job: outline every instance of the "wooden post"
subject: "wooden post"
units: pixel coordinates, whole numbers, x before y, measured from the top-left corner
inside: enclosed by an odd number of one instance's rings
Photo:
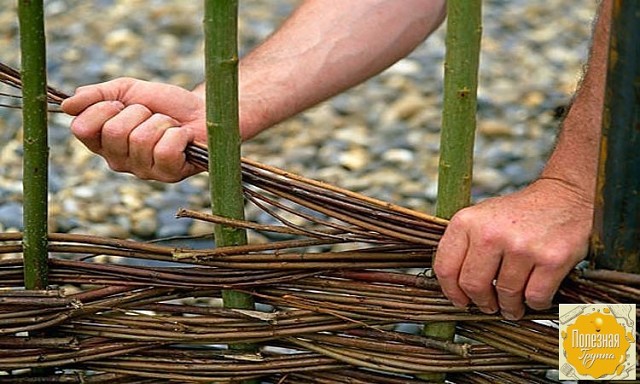
[[[25,289],[47,289],[48,259],[48,228],[47,224],[48,208],[47,196],[48,188],[48,152],[46,78],[46,57],[43,4],[43,0],[19,0],[18,10],[22,64],[23,94],[23,141],[24,149],[23,172],[24,208],[23,219],[24,225],[23,248]]]
[[[241,137],[239,132],[237,26],[238,6],[237,0],[205,0],[204,32],[205,36],[206,107],[209,156],[209,167],[212,210],[214,214],[235,219],[244,219],[244,202],[241,178],[241,158],[240,153]],[[218,224],[214,228],[216,246],[221,247],[241,245],[247,244],[246,231],[240,229]],[[251,295],[230,290],[223,290],[223,305],[228,308],[254,309],[254,301]],[[237,344],[229,347],[249,352],[255,352],[255,345]],[[252,384],[255,381],[245,381]]]
[[[611,33],[604,107],[604,111],[594,218],[594,228],[591,240],[591,247],[596,267],[640,274],[640,44],[640,2],[632,0],[615,0],[613,6]]]
[[[446,54],[444,68],[444,95],[437,198],[436,216],[449,219],[459,210],[470,204],[473,160],[473,151],[475,135],[477,103],[477,84],[482,26],[481,0],[447,0],[447,11]],[[423,332],[426,336],[444,340],[453,340],[455,333],[455,322],[433,322],[425,324]],[[442,382],[445,378],[444,374],[431,373],[419,376],[423,379]]]

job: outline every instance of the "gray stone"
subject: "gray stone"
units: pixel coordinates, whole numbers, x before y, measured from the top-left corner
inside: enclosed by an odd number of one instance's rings
[[[184,218],[178,219],[175,215],[177,210],[165,208],[157,212],[158,227],[156,235],[161,238],[187,235],[190,227],[193,220]]]
[[[22,205],[16,202],[8,202],[0,205],[0,223],[2,223],[5,228],[13,228],[23,230],[23,210]]]

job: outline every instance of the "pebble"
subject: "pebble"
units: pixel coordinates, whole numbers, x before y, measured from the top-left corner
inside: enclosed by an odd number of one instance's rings
[[[422,68],[420,62],[410,59],[402,59],[397,62],[387,69],[387,73],[392,74],[396,74],[404,76],[410,75],[414,75],[418,76]]]
[[[23,208],[21,203],[15,202],[10,202],[0,205],[0,223],[6,228],[16,228],[23,229]]]
[[[243,145],[243,156],[315,179],[323,180],[383,200],[432,213],[437,195],[437,171],[441,118],[445,28],[441,28],[411,54],[371,80],[282,123]],[[559,122],[553,116],[555,108],[569,104],[587,55],[591,25],[596,3],[555,0],[543,2],[489,0],[484,3],[483,49],[480,63],[479,103],[473,186],[474,201],[514,191],[534,180],[553,146]],[[120,76],[134,76],[190,88],[201,82],[203,69],[202,2],[156,1],[152,7],[142,0],[51,0],[46,2],[48,37],[48,71],[51,84],[71,94],[78,85],[103,81]],[[209,188],[205,174],[174,184],[151,182],[111,171],[103,160],[84,148],[69,132],[70,117],[60,114],[50,115],[50,195],[51,228],[61,232],[90,233],[108,237],[148,239],[211,233],[211,224],[174,217],[179,208],[209,211]],[[22,228],[22,151],[19,110],[0,108],[0,229]],[[245,54],[272,33],[301,0],[242,1],[239,20],[240,54]],[[18,34],[15,4],[0,8],[0,40],[5,48],[0,60],[15,67],[19,63]],[[271,224],[276,220],[248,204],[246,214],[249,219]],[[264,242],[279,236],[252,234],[251,241]],[[0,85],[0,92],[9,91]]]
[[[511,126],[504,121],[496,120],[490,119],[492,120],[483,120],[478,122],[477,127],[478,132],[486,137],[498,137],[505,136],[507,137],[513,135],[513,130]]]
[[[156,218],[156,211],[149,207],[136,210],[131,214],[131,226],[132,234],[141,238],[151,238],[156,232],[158,228],[158,221]]]
[[[480,168],[473,173],[473,181],[474,185],[481,189],[485,193],[496,194],[503,188],[509,184],[509,181],[505,175],[499,170],[492,168]]]
[[[190,226],[188,230],[188,235],[196,237],[212,235],[214,231],[214,224],[206,221],[194,220]]]
[[[404,121],[409,121],[424,109],[426,108],[424,98],[419,93],[410,93],[401,96],[401,98],[395,101],[386,111],[382,116],[382,123],[390,124],[391,123],[399,120]]]
[[[401,164],[410,164],[414,161],[415,157],[414,152],[408,149],[402,148],[392,148],[382,153],[382,160],[386,161],[390,163]]]
[[[87,234],[97,236],[120,239],[124,239],[132,237],[129,231],[121,226],[113,223],[91,223],[91,225],[86,228],[82,227],[77,227],[69,231],[69,233],[82,234]]]
[[[178,236],[182,236],[188,234],[189,229],[193,221],[192,219],[187,219],[183,218],[179,219],[175,218],[176,209],[161,209],[157,214],[157,221],[158,229],[155,235],[160,238],[165,238]]]
[[[348,170],[353,171],[357,171],[361,170],[369,163],[370,159],[369,152],[364,148],[360,146],[353,146],[346,151],[339,154],[338,158],[339,164]]]

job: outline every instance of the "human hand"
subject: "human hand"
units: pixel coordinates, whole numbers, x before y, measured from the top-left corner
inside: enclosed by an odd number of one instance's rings
[[[490,199],[460,211],[452,218],[438,248],[434,268],[444,293],[457,306],[465,306],[473,301],[484,313],[496,313],[499,309],[505,318],[512,320],[521,318],[525,312],[525,304],[536,311],[551,307],[553,297],[564,277],[586,256],[592,224],[593,202],[575,188],[557,179],[540,179],[523,190],[507,196]]]
[[[131,173],[142,179],[151,179],[166,182],[177,182],[200,171],[195,166],[186,161],[184,151],[188,143],[195,141],[206,143],[206,132],[205,125],[206,117],[204,100],[197,94],[176,86],[127,78],[121,78],[107,82],[78,88],[73,96],[65,100],[62,104],[63,111],[75,117],[71,125],[72,132],[87,148],[105,158],[110,168],[116,171]]]

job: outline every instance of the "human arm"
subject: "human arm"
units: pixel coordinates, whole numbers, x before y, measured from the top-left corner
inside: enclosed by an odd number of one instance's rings
[[[375,75],[408,54],[442,23],[445,11],[444,0],[404,0],[400,2],[392,0],[343,1],[339,0],[306,0],[283,24],[279,30],[240,61],[239,68],[239,86],[241,135],[245,140],[256,135],[263,130],[298,113]],[[204,83],[195,89],[195,93],[204,94]]]
[[[605,82],[611,12],[611,1],[605,0],[602,4],[594,31],[591,51],[587,71],[565,120],[555,148],[538,180],[522,190],[511,195],[490,199],[459,211],[452,219],[439,245],[434,267],[444,293],[458,307],[474,302],[483,312],[492,313],[500,310],[507,319],[518,319],[524,315],[526,305],[533,309],[544,309],[551,306],[553,297],[563,279],[577,263],[586,256],[592,223]]]
[[[445,12],[443,0],[365,0],[357,1],[325,0],[306,0],[273,35],[239,62],[239,111],[241,136],[245,141],[271,126],[377,74],[410,52],[441,24]],[[64,112],[77,116],[71,127],[74,134],[92,150],[105,157],[112,168],[133,173],[141,177],[167,181],[178,181],[194,173],[195,169],[186,165],[183,153],[188,141],[206,142],[204,118],[204,85],[199,86],[189,95],[168,85],[122,79],[81,88],[74,96],[63,103]],[[187,128],[186,132],[173,128],[177,126]],[[141,152],[134,157],[127,154]]]

